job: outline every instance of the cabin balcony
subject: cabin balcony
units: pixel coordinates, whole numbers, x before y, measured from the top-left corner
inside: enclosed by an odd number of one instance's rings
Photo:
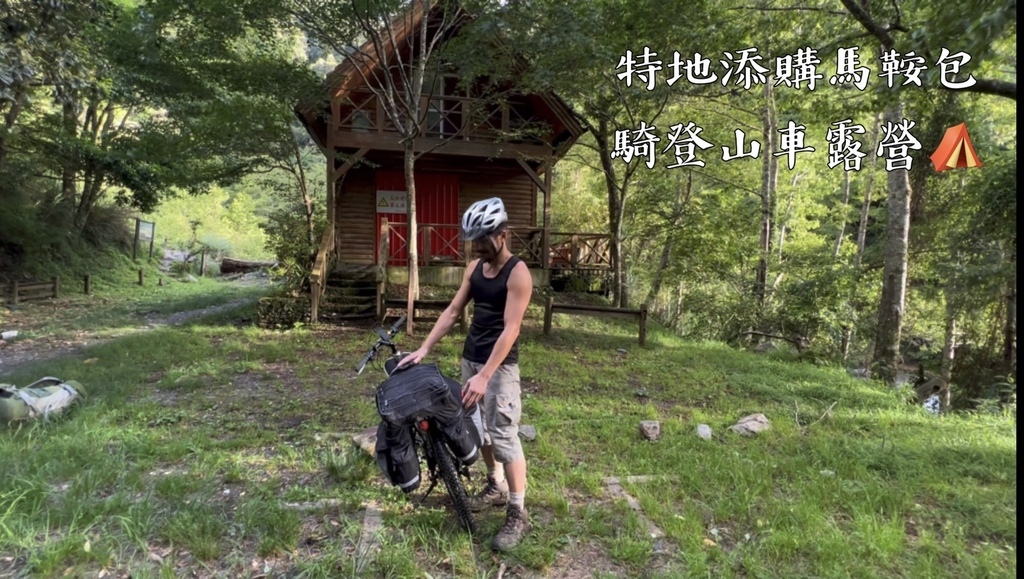
[[[434,96],[424,95],[421,99],[421,108],[426,114],[420,128],[422,133],[415,143],[415,151],[454,155],[500,158],[526,158],[544,159],[552,155],[555,149],[567,144],[568,132],[553,136],[552,127],[562,128],[558,120],[541,118],[534,112],[538,109],[529,101],[540,97],[511,97],[500,102],[463,96]],[[370,90],[353,90],[338,108],[332,136],[333,147],[342,148],[401,151],[403,147],[397,129],[385,111],[383,103]]]

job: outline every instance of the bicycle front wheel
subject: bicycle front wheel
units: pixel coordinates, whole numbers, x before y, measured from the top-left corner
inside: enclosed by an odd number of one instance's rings
[[[441,477],[453,502],[455,510],[463,528],[473,534],[477,532],[476,524],[471,513],[465,488],[456,470],[453,456],[447,447],[437,435],[431,435],[430,442]]]

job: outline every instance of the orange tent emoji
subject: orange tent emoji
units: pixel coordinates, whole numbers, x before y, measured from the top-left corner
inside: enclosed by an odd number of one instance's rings
[[[960,167],[981,167],[982,163],[973,146],[964,122],[947,129],[943,138],[938,147],[930,157],[936,171],[942,171]]]

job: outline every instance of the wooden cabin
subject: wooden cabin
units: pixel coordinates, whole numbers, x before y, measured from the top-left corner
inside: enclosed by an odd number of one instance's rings
[[[551,232],[551,168],[585,132],[566,104],[553,93],[527,94],[513,86],[500,87],[500,98],[484,93],[485,78],[466,89],[453,74],[437,74],[425,80],[421,103],[420,135],[415,140],[415,151],[422,154],[415,163],[416,206],[420,284],[459,285],[470,249],[459,237],[462,213],[475,201],[496,196],[503,198],[509,217],[511,250],[530,265],[536,285],[548,285],[554,269],[599,269],[608,267],[608,235]],[[386,113],[378,86],[369,86],[386,67],[374,61],[345,59],[327,78],[328,97],[319,106],[302,106],[295,110],[309,133],[323,150],[327,161],[327,214],[329,225],[321,242],[311,278],[312,319],[318,319],[322,298],[331,285],[372,277],[377,286],[375,314],[381,315],[384,282],[402,283],[407,279],[408,239],[403,146],[398,129]],[[434,7],[427,15],[417,9],[394,23],[396,52],[415,50],[421,18],[438,18]],[[376,53],[369,41],[358,54]]]

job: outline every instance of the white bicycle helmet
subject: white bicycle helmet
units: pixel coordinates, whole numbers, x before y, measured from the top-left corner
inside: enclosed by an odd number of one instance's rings
[[[462,224],[463,238],[470,241],[477,240],[493,233],[509,220],[501,198],[495,197],[474,203],[468,208],[463,217]]]

